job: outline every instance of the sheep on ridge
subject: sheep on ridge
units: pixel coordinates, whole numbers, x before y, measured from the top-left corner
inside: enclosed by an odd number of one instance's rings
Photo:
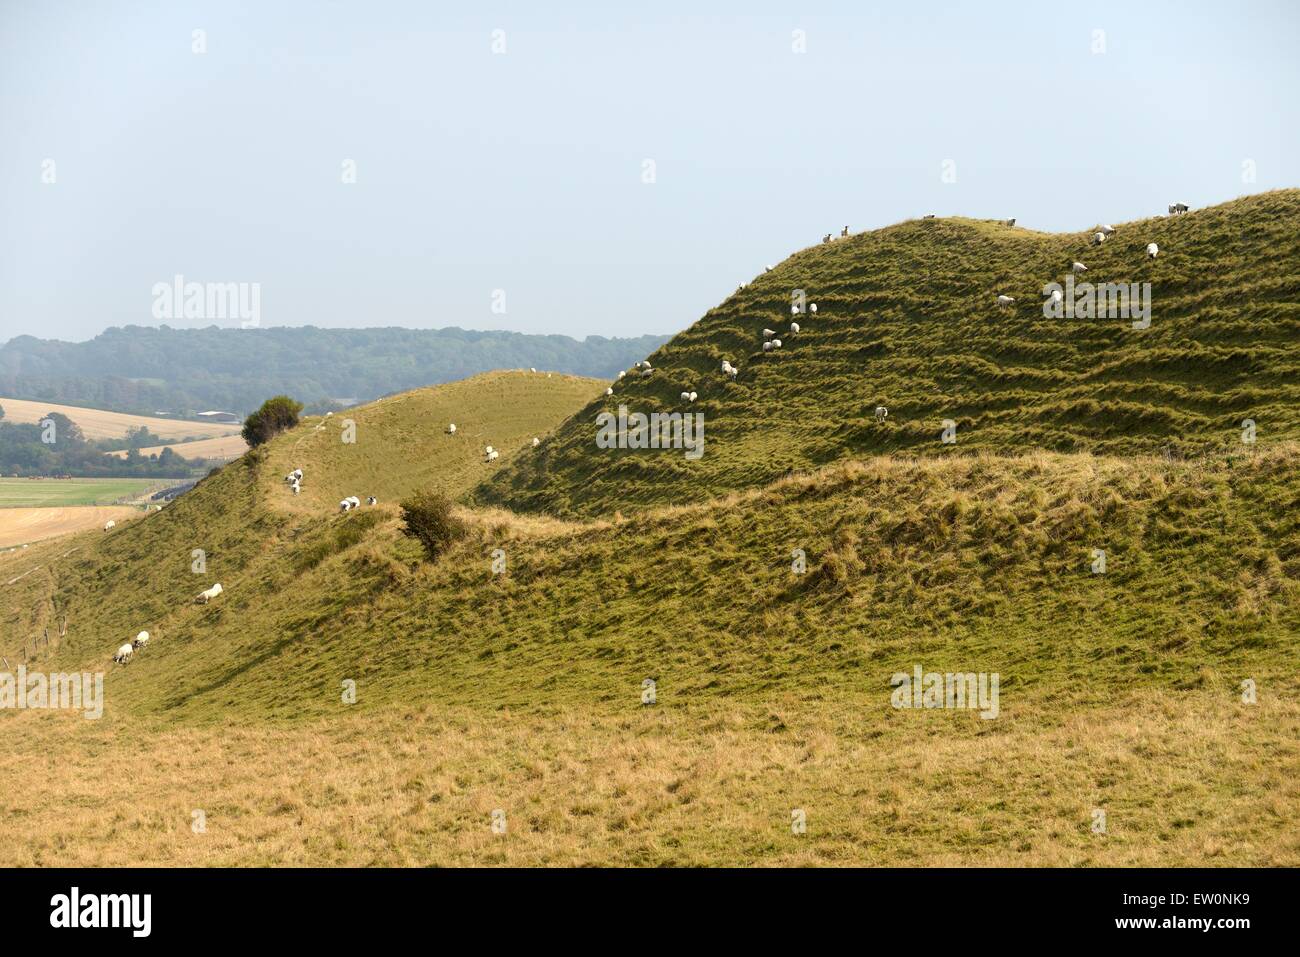
[[[1168,210],[1169,215],[1178,215],[1186,213],[1190,210],[1188,204],[1176,203],[1169,205]]]

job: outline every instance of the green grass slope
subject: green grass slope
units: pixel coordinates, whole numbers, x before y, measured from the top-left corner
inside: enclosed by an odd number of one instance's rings
[[[914,220],[802,250],[746,286],[649,357],[656,370],[650,379],[624,379],[573,417],[532,457],[515,462],[477,491],[478,501],[565,516],[610,514],[651,505],[701,501],[723,492],[760,486],[791,472],[881,453],[947,456],[977,450],[1017,453],[1032,449],[1109,454],[1192,454],[1239,445],[1242,419],[1253,418],[1264,445],[1300,436],[1300,190],[1287,190],[1252,196],[1182,216],[1116,224],[1117,232],[1099,248],[1090,245],[1091,230],[1058,236],[965,219]],[[687,461],[680,451],[597,450],[595,416],[625,403],[633,413],[687,411],[678,394],[694,390],[700,397],[690,410],[704,413],[706,449],[700,461]],[[1043,285],[1063,281],[1075,259],[1090,267],[1080,282],[1151,283],[1151,328],[1137,332],[1126,319],[1043,318]],[[820,311],[799,318],[802,334],[789,336],[791,293],[801,288]],[[785,348],[768,355],[760,349],[764,327],[781,333]],[[957,423],[957,445],[940,443],[945,418]],[[741,367],[734,383],[719,372],[723,358]],[[1017,298],[1013,309],[996,308],[999,293]],[[882,425],[872,415],[880,403],[891,413]],[[1144,256],[1149,241],[1162,250],[1154,262]]]
[[[532,455],[531,439],[543,436],[605,388],[603,382],[559,373],[500,371],[389,397],[331,416],[311,418],[291,437],[268,446],[262,489],[278,510],[315,515],[350,495],[392,503],[420,488],[436,488],[456,498],[516,457]],[[299,466],[305,471],[301,495],[294,497],[281,479]],[[490,445],[501,452],[499,460],[486,464],[484,449]],[[454,436],[446,431],[452,422],[458,427]]]
[[[104,721],[34,711],[0,713],[0,773],[48,769],[0,800],[12,832],[0,860],[21,863],[1039,863],[1295,863],[1300,853],[1290,822],[1299,811],[1295,657],[1300,629],[1300,443],[1245,448],[1190,461],[1043,452],[1008,457],[986,452],[943,459],[898,455],[841,463],[701,504],[650,509],[631,517],[568,523],[492,509],[464,510],[472,533],[433,563],[401,532],[394,503],[339,515],[329,500],[366,467],[312,421],[221,470],[168,508],[126,528],[0,556],[0,597],[7,637],[68,616],[69,630],[33,668],[106,670]],[[419,430],[436,398],[421,392],[351,413],[367,456],[457,493],[475,479],[467,460],[410,451],[440,448],[443,421]],[[894,710],[889,678],[918,664],[932,671],[999,672],[1001,716]],[[279,478],[292,458],[329,492],[316,509],[284,500]],[[525,435],[517,405],[483,402],[483,435]],[[111,650],[145,627],[155,639],[125,668],[108,665]],[[1087,827],[1092,806],[1111,809],[1115,836],[1100,844]],[[486,821],[493,808],[510,808],[512,839],[494,842]],[[790,808],[810,808],[809,840],[790,842]],[[207,809],[211,837],[196,843],[189,832],[190,808]],[[210,606],[191,604],[196,591],[219,579],[227,592]],[[1244,679],[1259,686],[1258,706],[1240,703]],[[656,680],[657,704],[642,705],[644,679]],[[1107,551],[1106,573],[1091,571],[1096,548]],[[193,573],[194,548],[206,551],[207,571]],[[341,700],[346,681],[355,682],[356,703]]]

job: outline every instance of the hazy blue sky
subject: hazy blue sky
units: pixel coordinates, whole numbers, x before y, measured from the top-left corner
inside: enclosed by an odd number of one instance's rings
[[[262,324],[495,328],[614,336],[678,331],[763,268],[848,223],[855,232],[929,212],[1015,218],[1026,226],[1059,231],[1160,213],[1173,200],[1198,206],[1300,182],[1300,2],[742,3],[701,16],[702,4],[487,4],[420,2],[60,2],[0,0],[0,340],[22,333],[83,340],[111,325],[154,324],[152,286],[179,273],[196,282],[260,282]],[[344,160],[356,160],[356,184],[341,183]],[[206,31],[206,54],[192,53],[193,30]],[[492,290],[505,289],[505,314],[492,312]],[[1243,182],[1242,161],[1254,160],[1257,182]],[[955,161],[956,183],[942,182],[943,161]],[[644,159],[655,161],[655,183],[642,183]],[[55,183],[42,183],[43,161],[54,160]],[[505,31],[506,53],[491,50],[496,29]],[[794,30],[806,35],[806,53],[794,53]],[[1095,30],[1104,30],[1105,53],[1093,53]]]

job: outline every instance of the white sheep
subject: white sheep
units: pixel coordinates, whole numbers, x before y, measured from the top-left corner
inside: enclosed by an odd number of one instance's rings
[[[1005,295],[998,295],[996,300],[999,307],[1006,308],[1012,305],[1016,300],[1012,297]]]
[[[329,418],[333,416],[333,412],[331,411],[332,412],[327,412],[325,415],[326,418]]]
[[[690,393],[686,391],[680,392],[680,400],[684,402],[690,402]]]
[[[367,506],[373,506],[377,505],[377,498],[373,496],[369,496],[367,500]]]
[[[626,377],[626,371],[620,371],[617,377],[620,380]]]
[[[456,434],[457,427],[454,423],[450,423],[447,430],[448,434],[452,435]]]
[[[494,451],[493,446],[489,445],[485,447],[485,454],[490,455]]]
[[[208,589],[200,593],[195,600],[197,604],[206,604],[224,592],[221,583],[216,583]]]
[[[1095,233],[1092,239],[1093,245],[1101,245],[1107,238],[1105,233],[1098,231],[1100,232]]]
[[[613,395],[613,389],[608,387],[607,387],[605,391],[605,395],[608,397]]]
[[[688,401],[694,403],[699,395],[694,391],[690,391]]]
[[[1082,273],[1088,271],[1088,267],[1082,263],[1076,261],[1071,264],[1071,271],[1076,274]]]
[[[765,339],[770,339],[776,334],[775,330],[765,328],[762,330],[762,334]]]
[[[888,411],[887,407],[881,406],[877,406],[874,411],[874,416],[877,422],[884,422],[888,415]]]
[[[810,312],[814,314],[818,311],[817,303],[812,303],[809,307]]]
[[[116,653],[114,654],[112,659],[115,663],[124,664],[131,659],[134,653],[134,648],[129,642],[120,646]]]
[[[1146,249],[1147,257],[1153,259],[1158,255],[1159,249],[1156,243],[1152,242],[1147,245]]]
[[[790,326],[790,335],[797,335],[801,330],[800,325],[796,322],[792,322]]]
[[[798,305],[791,305],[791,315],[798,315],[800,311]]]
[[[1063,301],[1063,295],[1062,291],[1058,289],[1059,290],[1053,290],[1050,294],[1050,300],[1052,304],[1057,305],[1061,304]]]
[[[773,270],[774,266],[770,265],[767,265],[764,270],[765,273]]]
[[[536,373],[537,371],[535,367],[530,367],[530,372],[532,373]]]
[[[774,349],[778,349],[782,347],[782,341],[779,339],[772,340],[772,345]]]
[[[532,447],[538,447],[540,444],[540,438],[535,436],[532,440]]]
[[[499,458],[499,451],[494,450],[488,453],[486,461],[490,462],[495,461]]]
[[[339,506],[339,512],[347,512],[350,508],[350,502],[346,497],[340,501]]]
[[[769,352],[773,349],[773,345],[771,341],[766,341],[762,343],[762,350],[765,352]]]
[[[1115,232],[1114,227],[1108,224],[1104,224],[1099,227],[1099,231],[1108,237]]]
[[[104,531],[106,532],[114,528],[116,524],[115,520],[110,520],[105,523],[104,527]]]
[[[1014,227],[1016,223],[1016,218],[1012,218],[1004,221],[1007,227]]]
[[[647,378],[652,375],[654,370],[648,366],[640,372],[641,378]]]
[[[148,643],[150,639],[150,633],[146,630],[142,630],[137,635],[132,644],[134,648],[138,648],[142,647]]]

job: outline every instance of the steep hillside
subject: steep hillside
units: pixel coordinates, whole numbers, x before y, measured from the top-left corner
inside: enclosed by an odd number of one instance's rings
[[[966,219],[920,219],[805,249],[757,278],[649,357],[656,371],[647,379],[628,377],[565,423],[537,456],[515,462],[477,492],[479,501],[564,516],[605,514],[658,504],[700,501],[726,491],[758,487],[790,472],[872,454],[952,455],[980,449],[1015,454],[1029,450],[1187,456],[1240,444],[1243,419],[1254,419],[1262,445],[1300,436],[1300,191],[1288,190],[1253,196],[1183,216],[1122,223],[1101,247],[1090,245],[1092,230],[1058,236]],[[698,392],[690,411],[704,414],[706,451],[691,462],[679,451],[596,450],[596,414],[626,405],[632,413],[687,411],[680,392]],[[1043,318],[1044,284],[1064,281],[1074,260],[1089,267],[1078,281],[1150,284],[1150,328],[1135,331],[1130,318]],[[802,332],[789,336],[792,290],[802,289],[818,312],[797,317]],[[764,327],[778,331],[784,347],[767,355],[761,351]],[[956,423],[956,444],[941,442],[945,419]],[[741,368],[734,382],[719,372],[724,358]],[[1012,309],[997,308],[999,294],[1016,297]],[[877,404],[890,410],[883,424],[873,418]],[[1160,246],[1156,260],[1145,258],[1150,241]]]
[[[473,534],[433,564],[400,534],[391,508],[291,516],[266,503],[266,460],[251,452],[166,510],[116,535],[82,538],[70,556],[37,549],[0,558],[0,577],[32,572],[3,594],[7,624],[30,629],[67,614],[71,627],[41,666],[102,668],[114,644],[145,626],[156,638],[131,664],[108,671],[104,720],[28,712],[0,714],[0,773],[32,775],[32,786],[7,793],[0,810],[18,828],[3,844],[4,863],[877,863],[1295,863],[1300,852],[1290,821],[1300,812],[1296,644],[1300,629],[1300,446],[1290,444],[1193,463],[1054,454],[851,462],[699,506],[654,510],[630,520],[573,524],[467,511]],[[916,667],[1000,674],[1000,716],[892,708],[891,676]],[[209,607],[192,605],[191,548],[202,542],[227,593]],[[511,814],[511,840],[493,842],[488,816],[499,807]],[[1109,811],[1113,835],[1100,840],[1088,830],[1092,807]],[[812,823],[806,840],[790,836],[790,808],[806,808]],[[210,836],[197,842],[189,831],[192,808],[205,809]],[[1259,704],[1241,703],[1244,679],[1259,687]],[[655,706],[643,704],[646,678],[655,680]],[[1095,548],[1108,552],[1105,573],[1094,572]],[[508,560],[504,575],[492,572],[494,549]],[[355,704],[340,698],[346,681],[355,682]]]
[[[273,443],[268,449],[262,489],[276,508],[301,514],[332,510],[345,496],[374,497],[390,504],[419,488],[436,488],[456,498],[518,455],[535,454],[530,441],[547,433],[604,388],[603,382],[555,373],[514,371],[489,373],[384,399],[328,417],[313,417],[289,439]],[[283,476],[297,467],[305,470],[301,494],[295,498],[283,483]],[[501,457],[490,465],[485,463],[485,446],[500,450]],[[447,432],[452,422],[458,429],[453,435]]]

